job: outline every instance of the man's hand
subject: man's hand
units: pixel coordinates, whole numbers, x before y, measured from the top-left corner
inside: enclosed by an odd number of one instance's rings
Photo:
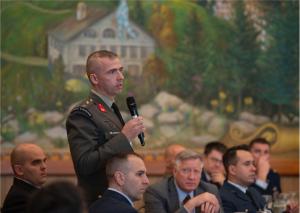
[[[218,199],[214,196],[216,195],[206,192],[205,192],[194,197],[187,202],[184,206],[189,212],[192,212],[193,209],[199,206],[201,207],[201,212],[203,208],[203,211],[206,213],[215,213],[219,212],[220,207]],[[202,206],[201,205],[202,205],[202,204],[206,204]]]
[[[267,157],[268,156],[263,156],[261,157],[260,157],[258,161],[256,166],[257,172],[257,179],[261,180],[266,182],[267,178],[267,175],[270,169],[270,165],[269,160]]]
[[[127,137],[127,139],[131,141],[132,140],[137,137],[140,133],[145,131],[145,128],[143,124],[143,117],[139,116],[136,118],[134,118],[130,120],[126,123],[125,124],[121,132]]]
[[[201,205],[200,209],[200,213],[216,213],[220,211],[216,211],[216,207],[210,203],[206,202],[205,203]]]
[[[222,186],[225,180],[225,175],[221,172],[213,172],[215,173],[211,173],[211,180],[213,183],[217,183],[221,186]]]

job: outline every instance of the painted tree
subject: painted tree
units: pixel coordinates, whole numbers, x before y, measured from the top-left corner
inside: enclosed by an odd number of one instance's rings
[[[280,115],[284,112],[288,115],[289,113],[298,114],[298,100],[299,90],[298,86],[299,74],[298,70],[299,66],[299,4],[298,0],[292,0],[288,1],[263,2],[263,5],[266,12],[265,16],[267,37],[266,49],[259,62],[260,76],[257,86],[259,92],[257,94],[258,98],[268,105],[270,109],[276,107],[274,113]]]
[[[174,34],[174,21],[175,17],[174,14],[170,8],[167,4],[155,3],[153,5],[153,9],[152,14],[150,18],[149,25],[149,29],[157,40],[160,47],[168,49],[173,49],[176,45],[177,41],[177,37],[175,32]]]
[[[144,26],[145,24],[145,11],[143,7],[142,2],[141,0],[138,0],[134,1],[134,9],[131,13],[130,11],[130,15],[133,19],[135,23],[139,24],[139,26]]]
[[[157,94],[160,90],[162,90],[166,82],[167,78],[168,78],[165,64],[158,56],[154,55],[153,55],[149,57],[145,63],[143,69],[143,75],[144,83],[150,84],[149,85],[149,89],[150,87],[153,92],[153,94]]]
[[[233,32],[231,42],[230,52],[229,53],[231,57],[231,68],[228,74],[232,76],[232,81],[227,85],[227,89],[229,89],[237,99],[237,112],[241,111],[242,104],[242,100],[244,96],[254,96],[253,90],[257,76],[257,60],[259,56],[260,52],[260,46],[258,40],[259,31],[254,27],[254,20],[249,18],[253,15],[245,10],[245,1],[234,1],[234,7],[235,11],[233,21]]]
[[[184,32],[179,47],[172,53],[172,61],[170,79],[171,88],[175,89],[177,93],[183,97],[188,98],[191,102],[195,103],[199,103],[201,94],[200,93],[202,89],[202,81],[203,61],[202,41],[203,39],[202,24],[196,10],[192,10],[187,20],[190,26],[182,28]]]

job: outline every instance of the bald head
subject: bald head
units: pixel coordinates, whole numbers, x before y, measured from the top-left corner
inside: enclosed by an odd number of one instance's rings
[[[172,174],[175,162],[176,155],[185,150],[186,148],[181,145],[177,144],[170,144],[166,149],[164,154],[166,165],[166,169],[165,174],[170,175]]]
[[[28,181],[34,185],[39,186],[41,186],[46,180],[46,156],[43,150],[38,146],[36,144],[24,143],[25,144],[20,144],[15,147],[11,153],[11,165],[15,176],[24,180]]]

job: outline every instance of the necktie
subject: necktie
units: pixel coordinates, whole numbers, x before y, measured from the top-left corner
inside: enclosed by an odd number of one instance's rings
[[[122,124],[123,126],[125,123],[122,117],[118,107],[114,102],[111,107],[116,115],[117,115],[118,118]]]
[[[182,202],[182,206],[183,205],[192,198],[190,196],[188,193]]]
[[[245,194],[250,198],[252,205],[257,209],[255,210],[259,210],[259,205],[258,207],[252,195],[251,196],[251,192],[247,189]]]

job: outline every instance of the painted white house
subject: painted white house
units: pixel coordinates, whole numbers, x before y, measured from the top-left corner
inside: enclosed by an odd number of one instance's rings
[[[87,57],[92,51],[103,49],[110,50],[118,54],[121,58],[125,69],[132,75],[136,76],[142,73],[143,64],[150,55],[154,53],[155,41],[148,34],[135,24],[129,20],[129,25],[136,36],[134,38],[127,33],[125,37],[121,40],[118,36],[118,26],[116,12],[109,12],[99,9],[89,8],[83,3],[79,3],[76,12],[76,16],[69,18],[53,29],[48,32],[48,59],[50,64],[61,55],[65,66],[65,72],[78,76],[85,74],[85,66]]]

